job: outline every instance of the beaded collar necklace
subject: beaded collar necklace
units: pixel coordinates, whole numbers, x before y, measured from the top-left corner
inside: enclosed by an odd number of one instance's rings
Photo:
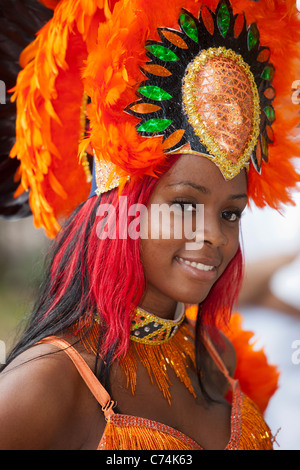
[[[194,335],[191,326],[185,321],[185,310],[183,304],[178,304],[174,316],[174,320],[166,320],[158,317],[144,310],[140,307],[136,308],[134,318],[132,319],[130,337],[131,341],[126,355],[120,360],[120,364],[126,376],[126,386],[135,394],[138,379],[137,375],[138,361],[145,367],[153,385],[157,385],[159,389],[171,406],[171,388],[172,384],[168,375],[171,368],[178,378],[186,387],[193,396],[196,397],[188,372],[189,368],[195,369]],[[94,325],[87,335],[79,323],[76,327],[76,333],[80,335],[81,341],[89,352],[97,353],[97,347],[99,340],[99,331],[101,327],[100,320],[97,315]]]
[[[188,324],[184,322],[185,316],[184,305],[179,303],[175,313],[174,320],[168,320],[162,319],[140,308],[136,308],[136,315],[132,321],[130,338],[131,340],[129,349],[125,357],[121,360],[120,364],[125,373],[127,381],[127,388],[131,388],[132,393],[135,393],[137,382],[137,368],[138,360],[145,367],[153,385],[157,385],[163,395],[171,406],[171,382],[168,373],[171,368],[193,396],[196,397],[188,372],[190,366],[195,367],[194,335]]]
[[[185,316],[184,308],[183,304],[178,304],[174,317],[174,320],[170,320],[162,319],[146,311],[139,307],[136,309],[136,313],[131,325],[131,333],[130,338],[131,340],[145,344],[158,345],[168,341],[172,338],[184,320]]]

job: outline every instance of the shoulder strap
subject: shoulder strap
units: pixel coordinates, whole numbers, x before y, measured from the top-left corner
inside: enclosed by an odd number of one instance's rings
[[[203,335],[206,348],[210,355],[213,360],[219,369],[223,374],[226,378],[233,390],[234,386],[235,388],[236,380],[231,377],[227,368],[212,342],[212,341],[207,332],[204,332],[204,335]]]
[[[101,406],[103,411],[106,418],[110,415],[114,413],[112,409],[114,403],[111,399],[109,394],[99,381],[77,350],[73,347],[66,341],[57,337],[53,336],[49,336],[38,342],[37,344],[43,343],[47,343],[56,346],[66,353],[72,361],[82,378],[93,395]]]

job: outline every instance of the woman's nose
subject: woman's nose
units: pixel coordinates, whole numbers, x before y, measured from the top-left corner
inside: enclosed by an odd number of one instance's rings
[[[227,238],[223,231],[222,224],[222,219],[214,214],[212,214],[209,212],[205,212],[204,217],[204,242],[214,246],[223,246],[227,244]]]

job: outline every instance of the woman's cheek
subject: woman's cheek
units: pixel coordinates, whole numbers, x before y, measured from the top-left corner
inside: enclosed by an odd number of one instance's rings
[[[157,240],[158,239],[162,240],[179,239],[183,239],[183,221],[182,212],[178,210],[175,211],[171,210],[169,204],[152,204],[148,211],[148,213],[143,215],[141,219],[141,238],[145,238]]]

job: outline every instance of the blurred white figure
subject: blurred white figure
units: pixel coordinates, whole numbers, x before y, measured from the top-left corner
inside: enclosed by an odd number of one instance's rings
[[[300,364],[292,360],[297,352],[294,348],[300,341],[300,193],[295,193],[296,207],[287,207],[282,215],[269,208],[248,210],[242,220],[242,241],[244,248],[246,271],[244,287],[241,296],[239,310],[244,317],[244,327],[255,332],[255,336],[259,339],[257,346],[264,347],[270,362],[277,364],[281,372],[279,389],[271,400],[265,418],[274,433],[280,428],[277,438],[279,445],[279,450],[300,450]]]

